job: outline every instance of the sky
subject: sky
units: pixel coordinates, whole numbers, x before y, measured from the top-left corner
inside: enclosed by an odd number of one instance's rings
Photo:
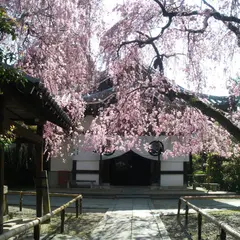
[[[222,76],[216,71],[207,81],[207,86],[208,87],[204,88],[203,93],[208,94],[222,96],[226,96],[228,95],[228,91],[226,88],[226,80],[222,78]],[[103,0],[104,6],[106,10],[106,11],[104,15],[104,20],[109,28],[115,24],[120,18],[116,13],[112,13],[112,10],[118,2],[120,4],[127,0]],[[183,78],[179,77],[176,83],[180,85],[185,88],[189,89],[189,85]],[[201,4],[202,0],[185,0],[185,3],[197,4]],[[214,6],[215,8],[218,1],[216,0],[209,0],[208,2]],[[238,67],[237,60],[236,62],[236,67]],[[233,72],[234,70],[234,65],[233,67]],[[126,1],[130,1],[132,0],[128,0]],[[191,88],[190,86],[190,90],[192,90]]]

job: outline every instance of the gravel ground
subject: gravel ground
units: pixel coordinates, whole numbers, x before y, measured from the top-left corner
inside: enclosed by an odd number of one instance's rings
[[[75,236],[80,239],[90,239],[90,235],[92,231],[96,226],[104,215],[104,211],[100,213],[84,213],[77,218],[76,219],[75,214],[71,213],[66,213],[65,224],[65,229],[64,233],[71,236]],[[161,218],[168,232],[171,239],[176,240],[197,239],[197,214],[189,214],[189,222],[187,231],[185,226],[185,215],[180,216],[180,225],[178,222],[175,214],[173,215],[162,215]],[[224,222],[231,226],[236,230],[240,232],[240,211],[235,210],[225,210],[223,211],[213,211],[208,213],[215,217],[219,220]],[[218,237],[219,233],[219,229],[214,224],[203,218],[202,233],[202,240],[216,240],[221,238]],[[55,234],[60,233],[60,215],[55,215],[57,216],[52,219],[50,224],[42,224],[41,229],[41,235],[49,235],[46,239],[50,239]],[[10,211],[14,218],[23,218],[25,219],[34,218],[36,213],[34,209],[27,208],[23,208],[23,212],[19,212],[18,207],[10,207]],[[33,236],[33,229],[19,239],[31,239],[25,236]],[[228,235],[227,236],[227,240],[233,240],[234,238]]]
[[[64,234],[77,237],[80,239],[89,239],[90,237],[91,232],[96,226],[105,214],[102,212],[99,213],[85,213],[81,214],[78,218],[76,218],[74,213],[66,213],[65,217],[65,221]],[[41,227],[41,235],[48,235],[47,239],[51,239],[51,237],[55,234],[61,233],[60,232],[60,214],[59,214],[52,218],[50,224],[42,224]],[[27,219],[34,218],[36,213],[36,210],[28,208],[23,208],[23,212],[19,212],[18,207],[11,207],[10,206],[9,211],[12,215],[13,218],[20,218]],[[32,233],[33,233],[33,229],[27,233],[25,233],[23,237],[17,239],[27,239],[26,235],[27,236],[33,236]]]
[[[197,240],[197,214],[189,214],[189,222],[187,231],[185,225],[185,215],[180,215],[180,220],[181,224],[178,223],[176,215],[170,215],[160,216],[166,228],[169,233],[170,238],[174,240],[181,240],[190,239]],[[228,210],[223,211],[217,211],[208,213],[215,217],[220,221],[222,221],[234,228],[236,231],[240,232],[240,211]],[[208,221],[207,219],[203,218],[202,233],[202,240],[213,240],[220,239],[218,235],[219,235],[220,231],[218,227],[214,224]],[[236,238],[234,238],[227,234],[227,240],[232,240]]]

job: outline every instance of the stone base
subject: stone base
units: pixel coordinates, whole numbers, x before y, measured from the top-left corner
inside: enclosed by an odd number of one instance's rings
[[[155,183],[151,185],[150,188],[151,190],[155,190],[160,188],[159,183]]]
[[[4,185],[4,194],[7,194],[8,192],[8,186]]]
[[[110,183],[104,183],[99,187],[102,189],[110,189]]]
[[[8,215],[8,209],[7,198],[6,194],[8,193],[8,187],[4,185],[4,198],[3,202],[4,200],[3,205],[3,213],[4,217],[6,215]]]
[[[185,185],[181,186],[183,185],[179,186],[162,186],[159,188],[164,190],[165,188],[166,190],[168,189],[172,190],[170,189],[177,189],[182,190],[180,189],[185,189],[188,187]]]

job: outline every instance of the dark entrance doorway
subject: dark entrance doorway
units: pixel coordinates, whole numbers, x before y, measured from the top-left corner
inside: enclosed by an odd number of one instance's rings
[[[111,159],[110,164],[110,184],[113,185],[139,185],[143,186],[150,185],[151,183],[151,160],[142,157],[138,155],[132,151],[130,151],[118,157]]]

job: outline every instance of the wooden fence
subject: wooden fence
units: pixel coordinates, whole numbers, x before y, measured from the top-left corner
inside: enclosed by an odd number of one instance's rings
[[[70,205],[75,202],[76,212],[76,219],[82,212],[82,195],[74,194],[54,193],[50,193],[50,196],[61,197],[76,197],[65,204],[45,215],[41,217],[35,219],[21,226],[17,227],[12,230],[10,230],[1,235],[0,236],[0,240],[5,240],[20,234],[34,227],[34,240],[38,240],[40,235],[40,224],[41,224],[49,220],[55,215],[59,213],[61,213],[61,219],[60,232],[63,233],[64,231],[65,213],[65,209]],[[37,193],[35,192],[12,191],[8,193],[11,194],[19,194],[20,196],[19,206],[19,210],[22,211],[22,203],[23,195],[34,195]]]
[[[36,195],[36,192],[30,191],[10,191],[9,190],[8,195],[19,195],[19,211],[22,211],[23,201],[23,196],[26,195],[24,196],[29,196]],[[79,194],[75,194],[61,193],[49,193],[49,196],[54,197],[75,197],[79,196]],[[81,198],[79,203],[80,205],[80,209],[82,212],[82,199]],[[77,202],[76,205],[78,204]],[[80,213],[82,213],[81,211]]]
[[[202,217],[204,217],[219,227],[221,231],[220,232],[220,240],[226,240],[226,235],[228,234],[235,238],[236,240],[240,240],[240,233],[238,232],[230,226],[225,223],[221,221],[219,221],[214,217],[208,214],[204,211],[196,206],[187,201],[187,199],[202,199],[229,198],[240,198],[240,196],[234,196],[203,196],[199,197],[193,196],[195,197],[189,196],[179,198],[178,206],[178,210],[177,217],[179,221],[180,216],[181,202],[185,203],[185,224],[186,228],[188,224],[188,219],[189,207],[193,209],[198,213],[197,217],[198,231],[198,240],[202,240]]]

